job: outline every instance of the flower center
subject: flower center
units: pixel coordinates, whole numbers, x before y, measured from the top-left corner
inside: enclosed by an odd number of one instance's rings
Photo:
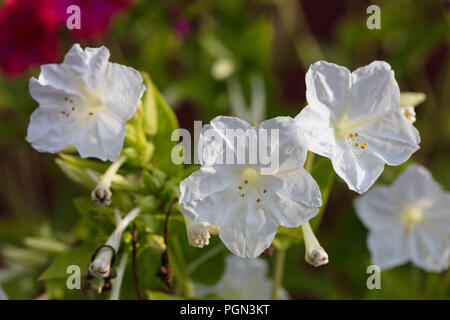
[[[412,205],[406,204],[403,206],[403,210],[401,214],[401,219],[405,225],[406,233],[409,233],[412,227],[423,220],[423,210],[428,207],[433,203],[430,199],[425,199],[427,200],[423,200],[416,204]]]
[[[96,94],[90,91],[88,88],[82,87],[83,98],[81,100],[76,97],[72,97],[69,95],[65,96],[62,102],[63,107],[60,112],[63,117],[68,118],[75,115],[79,117],[89,118],[93,116],[97,113],[104,109],[104,106],[102,98]]]
[[[345,113],[339,120],[334,123],[335,136],[339,139],[344,140],[347,146],[350,147],[355,154],[360,154],[366,149],[368,145],[368,141],[361,141],[361,138],[358,132],[354,130],[360,124],[347,121],[346,122],[347,116]]]
[[[238,185],[239,194],[241,198],[246,198],[249,192],[256,190],[258,195],[255,201],[260,204],[261,200],[261,195],[267,194],[268,190],[266,189],[261,190],[260,185],[260,175],[258,171],[250,167],[242,171],[241,176],[241,184]]]
[[[254,186],[254,187],[258,187],[259,186],[259,182],[260,176],[258,172],[255,169],[251,168],[246,168],[242,173],[242,178],[244,182],[244,184],[248,184]]]

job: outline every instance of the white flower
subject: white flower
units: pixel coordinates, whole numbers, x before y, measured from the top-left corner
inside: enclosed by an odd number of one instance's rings
[[[390,187],[384,186],[376,186],[365,195],[355,200],[355,206],[358,216],[369,230],[368,245],[372,258],[373,263],[385,270],[405,263],[410,260],[416,265],[427,271],[442,271],[448,269],[450,256],[450,193],[442,191],[427,169],[419,165],[409,165]]]
[[[311,66],[306,75],[307,97],[309,105],[303,109],[296,119],[303,130],[311,151],[331,159],[335,171],[348,185],[350,189],[362,193],[366,192],[381,174],[384,168],[384,164],[398,165],[406,161],[419,147],[420,140],[419,133],[409,121],[400,113],[400,92],[389,63],[379,61],[375,61],[350,73],[346,68],[323,61],[319,61]]]
[[[202,297],[209,294],[216,293],[223,299],[238,300],[267,300],[271,299],[271,293],[273,285],[272,280],[267,278],[268,269],[266,261],[262,259],[247,259],[229,255],[226,259],[225,271],[218,283],[213,286],[208,286],[199,284],[195,284],[195,292],[197,297]],[[282,300],[286,300],[290,297],[283,288],[278,288],[278,297]]]
[[[33,112],[28,129],[27,139],[37,151],[54,153],[62,150],[69,145],[75,145],[81,157],[94,157],[104,160],[116,161],[119,157],[122,148],[125,135],[125,125],[135,112],[145,88],[142,77],[138,71],[126,66],[109,62],[110,52],[106,47],[81,49],[80,45],[75,44],[66,55],[62,64],[50,64],[41,66],[41,73],[38,79],[31,77],[29,86],[31,96],[39,103],[39,107]]]
[[[319,187],[312,177],[303,167],[306,157],[306,146],[295,127],[295,121],[288,117],[279,117],[265,121],[254,127],[240,119],[232,117],[217,117],[204,127],[199,144],[199,149],[202,149],[202,167],[180,183],[180,210],[189,218],[202,225],[219,225],[219,236],[228,249],[238,256],[252,258],[256,257],[269,247],[276,233],[278,226],[298,227],[316,215],[322,203]],[[264,161],[258,161],[254,164],[249,160],[257,153],[249,146],[253,143],[246,143],[245,132],[255,140],[253,145],[265,140],[264,132],[269,132],[271,137],[267,139],[272,161],[279,165],[273,170],[265,170]],[[242,164],[224,164],[223,158],[230,156]],[[237,144],[228,135],[230,129],[234,129],[234,133],[242,132],[237,135]],[[280,139],[271,139],[278,136]],[[222,147],[225,142],[226,148]]]

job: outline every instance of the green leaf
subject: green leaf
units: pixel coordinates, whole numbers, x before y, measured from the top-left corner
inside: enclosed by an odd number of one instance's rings
[[[71,275],[66,273],[68,267],[72,265],[76,265],[80,267],[82,276],[87,275],[88,266],[91,260],[92,255],[95,251],[98,245],[94,243],[86,243],[81,246],[62,254],[56,258],[53,262],[44,272],[39,278],[39,280],[48,280],[66,278]]]
[[[152,159],[152,163],[161,170],[172,175],[179,176],[183,166],[174,164],[171,158],[171,154],[173,147],[179,142],[175,141],[171,141],[171,136],[174,130],[178,129],[179,125],[175,114],[172,109],[168,106],[161,93],[151,80],[150,76],[146,73],[142,73],[147,89],[143,102],[144,118],[144,130],[150,137],[156,151]]]

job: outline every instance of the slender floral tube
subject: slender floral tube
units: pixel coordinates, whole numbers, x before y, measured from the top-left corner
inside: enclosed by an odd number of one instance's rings
[[[136,217],[140,212],[140,208],[136,208],[131,211],[122,219],[120,216],[120,212],[117,208],[115,211],[116,224],[116,228],[110,236],[104,245],[97,253],[94,259],[89,266],[89,271],[90,275],[96,278],[108,278],[110,275],[111,267],[111,263],[114,256],[118,251],[120,245],[122,234],[127,227]]]
[[[328,255],[318,241],[308,221],[306,224],[302,225],[302,227],[306,249],[305,254],[305,258],[306,262],[314,266],[314,267],[318,267],[324,265],[328,263]]]
[[[117,276],[113,284],[111,293],[110,298],[110,300],[119,300],[121,287],[124,273],[127,265],[128,258],[128,254],[127,252],[122,255],[117,271]]]
[[[93,202],[100,205],[109,205],[111,202],[112,193],[110,189],[112,180],[114,176],[126,160],[126,156],[122,156],[119,160],[115,162],[109,167],[105,173],[100,179],[95,189],[92,191],[91,196]]]

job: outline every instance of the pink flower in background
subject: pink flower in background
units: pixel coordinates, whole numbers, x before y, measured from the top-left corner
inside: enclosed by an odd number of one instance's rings
[[[187,37],[191,32],[191,26],[188,20],[182,17],[183,16],[179,16],[172,19],[175,31],[182,37]]]
[[[72,5],[75,5],[79,6],[81,14],[81,29],[76,29],[70,30],[77,38],[90,40],[100,38],[105,33],[112,18],[118,13],[129,8],[134,1],[130,0],[58,0],[53,0],[56,10],[61,20],[65,25],[67,18],[71,15],[67,13],[67,8]]]
[[[56,12],[52,9],[51,2],[47,0],[8,0],[0,8],[0,66],[7,75],[12,76],[17,76],[23,73],[33,64],[41,64],[50,63],[56,61],[58,57],[59,45],[57,34],[57,28],[59,24]]]

